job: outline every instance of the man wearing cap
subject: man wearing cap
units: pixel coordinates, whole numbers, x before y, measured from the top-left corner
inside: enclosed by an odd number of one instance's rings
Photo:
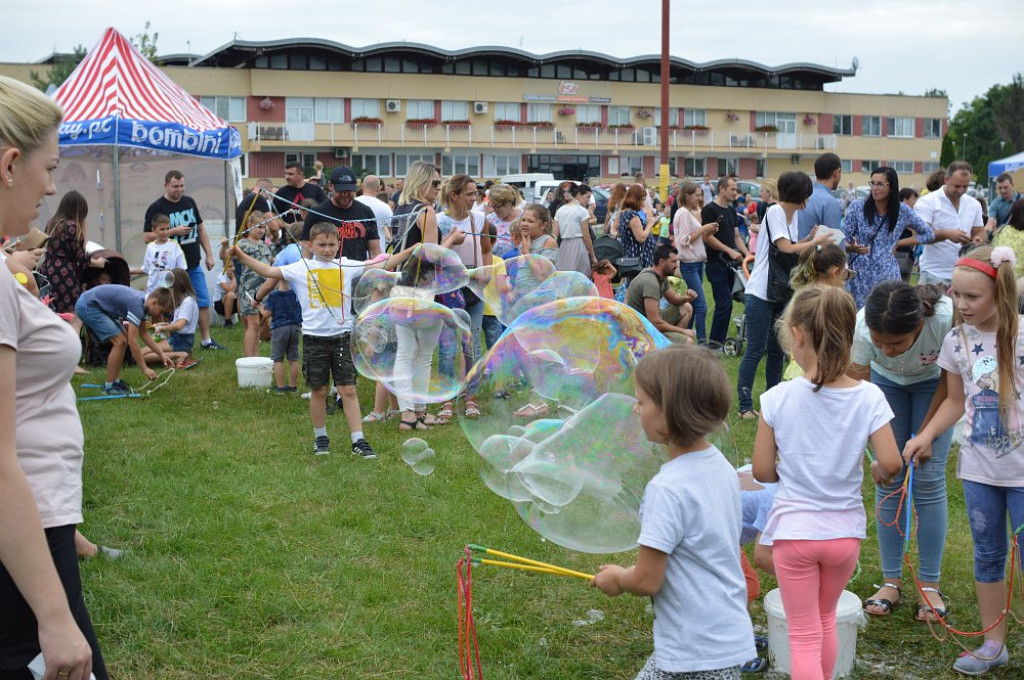
[[[351,169],[346,167],[336,167],[332,171],[329,179],[333,192],[330,198],[309,211],[303,226],[302,241],[308,241],[311,227],[318,222],[330,222],[338,227],[340,244],[339,255],[354,260],[363,261],[374,258],[381,253],[380,241],[374,211],[354,199],[357,186],[355,176]]]

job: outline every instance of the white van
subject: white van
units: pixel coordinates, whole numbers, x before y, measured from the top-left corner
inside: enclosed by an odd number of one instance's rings
[[[535,192],[535,185],[539,182],[552,182],[557,186],[558,183],[552,173],[529,173],[523,174],[507,175],[500,178],[499,183],[508,184],[517,188],[522,192],[527,203],[536,202],[538,199]],[[542,195],[539,199],[543,199]]]

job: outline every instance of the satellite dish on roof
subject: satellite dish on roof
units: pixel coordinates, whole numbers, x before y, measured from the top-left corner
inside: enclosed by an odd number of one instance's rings
[[[855,55],[852,60],[852,68],[856,71],[859,67],[859,60]]]

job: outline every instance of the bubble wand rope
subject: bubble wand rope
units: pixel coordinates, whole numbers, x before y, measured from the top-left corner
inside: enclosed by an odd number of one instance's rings
[[[472,577],[473,555],[469,546],[465,546],[462,554],[457,562],[456,569],[458,600],[457,605],[459,657],[459,662],[463,680],[483,679],[480,659],[479,646],[472,609]]]

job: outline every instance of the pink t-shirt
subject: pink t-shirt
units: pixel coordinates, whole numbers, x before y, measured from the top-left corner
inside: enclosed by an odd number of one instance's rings
[[[614,299],[614,291],[611,284],[611,275],[594,273],[593,276],[593,281],[601,298]]]
[[[701,227],[700,221],[687,208],[681,208],[677,212],[673,222],[673,228],[675,235],[675,246],[679,252],[679,258],[681,262],[691,263],[704,262],[707,258],[705,245],[702,238],[693,239],[692,235]]]
[[[81,523],[83,446],[84,435],[70,381],[80,356],[79,340],[71,327],[16,281],[6,266],[0,263],[0,343],[16,350],[16,435],[18,460],[33,491],[43,526],[49,528]]]

